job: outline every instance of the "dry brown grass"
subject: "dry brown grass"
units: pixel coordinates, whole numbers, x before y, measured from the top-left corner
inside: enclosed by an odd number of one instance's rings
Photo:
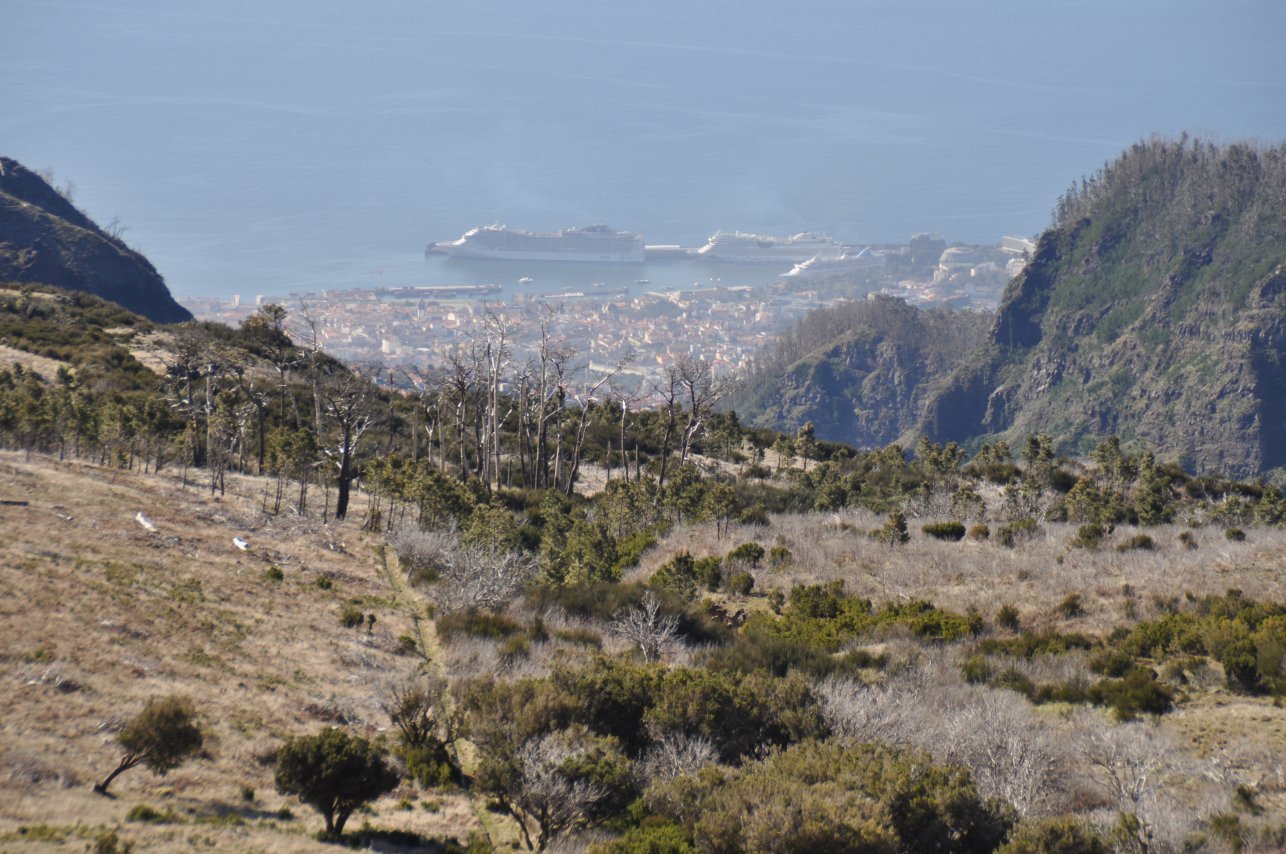
[[[45,825],[67,831],[70,844],[82,845],[89,828],[110,824],[144,850],[211,846],[220,850],[328,850],[312,837],[322,824],[312,809],[275,794],[271,758],[283,738],[340,722],[371,736],[387,725],[374,700],[382,681],[413,668],[415,659],[402,653],[396,638],[415,631],[409,613],[384,574],[376,542],[361,532],[357,521],[322,525],[318,520],[263,516],[258,510],[259,481],[235,478],[222,500],[195,486],[184,488],[173,476],[146,476],[0,453],[0,496],[28,501],[28,507],[0,506],[0,677],[6,712],[0,731],[0,849],[10,850],[23,840],[18,828]],[[188,763],[162,779],[139,767],[113,784],[114,799],[98,797],[90,789],[119,759],[111,735],[150,698],[175,692],[193,696],[208,733],[209,758]],[[476,804],[464,795],[423,795],[441,803],[432,811],[421,807],[421,793],[405,787],[351,823],[464,839],[479,827]],[[177,812],[178,824],[124,824],[129,808],[141,803]],[[378,618],[373,632],[341,628],[339,608],[351,599]],[[156,526],[151,534],[134,520],[141,509]],[[247,538],[253,546],[243,553],[232,544],[233,535]],[[279,582],[264,575],[274,564],[285,575]],[[276,817],[282,806],[294,811],[293,821]],[[412,809],[398,809],[403,796],[414,802]],[[244,799],[242,787],[254,789],[254,800]]]
[[[53,380],[59,368],[66,368],[74,372],[74,368],[68,363],[58,360],[38,355],[6,346],[0,344],[0,368],[10,368],[16,363],[22,365],[25,370],[36,372],[48,380]]]

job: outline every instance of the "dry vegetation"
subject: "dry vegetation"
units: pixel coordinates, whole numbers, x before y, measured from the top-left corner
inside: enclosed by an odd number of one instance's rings
[[[143,476],[4,452],[0,457],[0,499],[27,501],[28,506],[0,506],[0,677],[7,709],[0,735],[0,850],[83,845],[108,826],[143,850],[208,847],[224,850],[318,851],[316,813],[274,792],[273,754],[286,736],[315,732],[325,724],[348,724],[371,735],[389,726],[376,701],[379,686],[415,667],[416,656],[404,652],[398,638],[416,631],[387,578],[376,542],[358,532],[358,525],[262,516],[258,511],[261,482],[238,478],[220,501],[196,484],[187,489],[174,477]],[[162,779],[141,768],[121,776],[106,799],[90,789],[120,759],[111,735],[151,697],[175,693],[192,696],[208,733],[205,758],[181,766]],[[366,821],[382,829],[405,829],[431,838],[466,837],[480,827],[475,804],[459,793],[428,796],[406,786],[352,821],[353,831]],[[377,618],[373,631],[341,627],[340,607],[351,602]],[[167,823],[125,822],[128,812],[142,803],[176,816]],[[156,526],[151,534],[134,519],[139,510]],[[250,541],[248,552],[235,548],[234,535]]]

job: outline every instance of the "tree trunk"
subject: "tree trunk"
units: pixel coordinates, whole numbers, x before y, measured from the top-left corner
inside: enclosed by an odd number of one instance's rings
[[[94,785],[93,790],[98,794],[106,796],[108,793],[108,788],[112,781],[122,772],[136,766],[139,762],[140,758],[133,755],[127,755],[115,769],[101,782]]]

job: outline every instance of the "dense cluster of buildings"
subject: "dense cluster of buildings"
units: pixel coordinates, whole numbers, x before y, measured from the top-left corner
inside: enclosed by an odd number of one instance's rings
[[[448,351],[495,337],[501,329],[514,359],[521,362],[536,352],[543,337],[576,351],[575,364],[600,369],[622,365],[620,379],[640,385],[661,379],[667,365],[684,356],[710,362],[718,374],[732,375],[747,369],[754,355],[773,342],[777,333],[809,312],[842,299],[862,299],[869,293],[891,294],[918,305],[963,308],[993,308],[1012,273],[1025,261],[1033,247],[1021,238],[1010,238],[1000,247],[946,247],[934,266],[908,278],[890,273],[864,277],[861,282],[780,281],[763,288],[715,285],[670,290],[604,289],[557,294],[521,292],[504,301],[483,287],[449,289],[440,287],[364,288],[291,296],[279,300],[298,321],[306,311],[322,349],[348,362],[422,368],[441,366]],[[184,302],[201,319],[237,323],[267,300],[260,296],[251,301],[188,300]]]

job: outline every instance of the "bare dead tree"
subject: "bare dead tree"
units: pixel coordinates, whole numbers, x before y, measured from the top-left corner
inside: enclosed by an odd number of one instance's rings
[[[352,483],[357,474],[355,458],[364,435],[377,421],[376,394],[373,385],[364,377],[354,372],[342,371],[328,377],[317,385],[323,412],[336,429],[332,441],[322,444],[323,451],[336,468],[337,497],[335,519],[344,519],[347,513]]]
[[[399,535],[396,543],[400,556],[406,561],[410,579],[438,577],[430,594],[440,608],[447,612],[469,608],[497,608],[511,600],[534,576],[538,568],[538,561],[533,556],[487,545],[463,544],[454,530],[442,529],[435,532],[411,532]]]
[[[687,420],[682,436],[680,452],[680,467],[687,462],[693,443],[726,390],[729,384],[715,377],[711,364],[706,361],[684,357],[679,360],[674,367],[677,372],[679,387],[687,412]]]
[[[1115,802],[1123,818],[1122,826],[1129,835],[1121,840],[1123,849],[1145,854],[1155,848],[1157,824],[1164,811],[1167,789],[1173,782],[1179,758],[1175,746],[1161,731],[1157,723],[1136,721],[1112,726],[1083,714],[1080,724],[1082,753],[1094,781],[1106,795]]]
[[[568,763],[583,753],[584,748],[571,733],[564,731],[529,740],[521,747],[516,758],[520,768],[516,784],[505,799],[505,805],[517,820],[528,848],[542,852],[557,837],[573,830],[590,825],[591,810],[607,795],[602,787],[582,778],[571,778],[565,770]]]
[[[596,395],[603,385],[611,381],[634,357],[632,353],[625,356],[612,368],[605,372],[584,392],[575,396],[576,401],[581,407],[569,467],[569,473],[565,489],[566,495],[571,496],[579,473],[580,462],[589,421],[590,412]]]
[[[673,780],[679,777],[694,774],[703,767],[717,761],[717,753],[712,741],[703,736],[692,736],[671,732],[667,732],[653,741],[639,762],[640,776],[645,785],[653,782]]]
[[[404,744],[413,748],[422,748],[434,740],[449,746],[460,737],[460,722],[452,713],[447,698],[447,683],[444,678],[430,673],[418,672],[388,683],[379,697],[380,707],[400,733]]]
[[[676,615],[662,613],[660,600],[650,590],[644,596],[640,605],[620,611],[613,619],[610,625],[610,631],[639,650],[645,661],[658,661],[663,653],[675,645],[679,641],[678,620]]]

